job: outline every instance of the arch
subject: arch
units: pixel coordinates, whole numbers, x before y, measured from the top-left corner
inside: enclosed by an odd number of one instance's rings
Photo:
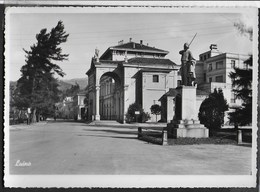
[[[100,77],[99,81],[100,93],[99,98],[97,98],[99,101],[99,105],[100,119],[103,120],[115,120],[119,121],[121,120],[122,104],[121,102],[123,101],[121,91],[122,87],[122,83],[121,79],[117,73],[115,72],[110,71],[103,73]]]
[[[103,77],[107,76],[113,78],[115,81],[118,87],[121,87],[122,83],[121,79],[117,73],[115,72],[108,71],[108,72],[103,73],[100,78],[99,81],[99,85],[102,78]]]

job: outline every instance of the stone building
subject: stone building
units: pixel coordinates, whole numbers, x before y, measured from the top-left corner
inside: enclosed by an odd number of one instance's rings
[[[77,103],[75,111],[77,114],[77,119],[80,120],[84,119],[86,114],[87,114],[87,109],[85,108],[85,104],[86,94],[88,93],[84,92],[81,92],[79,93],[73,98],[75,103]]]
[[[95,57],[92,57],[91,66],[87,73],[89,81],[88,90],[88,118],[94,120],[107,119],[121,122],[125,122],[125,115],[130,104],[137,103],[141,105],[145,112],[150,113],[150,108],[154,103],[158,103],[161,96],[168,92],[170,88],[176,88],[180,79],[178,73],[180,66],[165,57],[168,53],[167,51],[146,45],[144,45],[142,39],[140,43],[132,42],[130,37],[130,41],[126,43],[121,42],[119,45],[110,47],[99,57],[99,51],[96,50]],[[152,117],[151,121],[155,121],[155,116],[151,115]]]
[[[229,76],[230,72],[234,71],[234,67],[241,68],[246,68],[250,67],[244,62],[250,57],[250,55],[234,53],[222,52],[217,49],[217,45],[211,45],[210,50],[199,55],[199,60],[196,65],[196,73],[198,85],[197,88],[200,90],[210,93],[216,88],[222,88],[224,96],[228,104],[230,109],[227,113],[233,111],[235,107],[241,106],[242,100],[236,98],[234,92],[232,91],[234,87],[232,87],[232,81]],[[229,124],[228,115],[225,115],[225,124],[227,125]]]

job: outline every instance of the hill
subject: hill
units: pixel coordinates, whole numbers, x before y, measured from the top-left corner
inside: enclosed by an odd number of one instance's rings
[[[88,84],[88,78],[72,78],[74,79],[65,80],[61,80],[64,82],[69,84],[74,85],[77,83],[80,87],[80,89],[83,89],[81,90],[85,89]]]
[[[86,87],[88,83],[88,79],[86,78],[73,78],[75,79],[62,80],[58,80],[59,86],[59,90],[63,91],[67,89],[71,88],[71,86],[76,84],[77,82],[79,85],[81,90],[84,90]],[[10,88],[12,87],[16,87],[17,81],[10,81]]]

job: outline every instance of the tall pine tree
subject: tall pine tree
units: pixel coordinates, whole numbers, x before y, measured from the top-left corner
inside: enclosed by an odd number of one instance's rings
[[[241,126],[251,124],[252,120],[252,57],[251,55],[248,59],[244,62],[246,67],[244,69],[238,68],[234,68],[234,72],[231,72],[229,75],[232,80],[233,91],[235,94],[236,98],[240,98],[243,102],[241,107],[237,108],[235,112],[230,113],[230,120],[231,122]]]
[[[54,112],[54,105],[59,99],[59,93],[57,79],[54,78],[54,74],[58,74],[60,76],[64,76],[65,74],[62,70],[56,63],[58,61],[68,60],[68,54],[62,54],[62,50],[59,44],[66,42],[69,35],[70,34],[66,34],[62,21],[59,21],[57,25],[47,34],[47,29],[43,29],[36,36],[37,43],[32,45],[30,48],[30,51],[24,50],[26,54],[26,63],[21,69],[21,78],[18,80],[14,98],[15,106],[21,109],[31,108],[33,114],[32,119],[35,123],[37,114],[48,115]]]
[[[234,123],[241,126],[251,124],[252,122],[252,71],[253,59],[252,55],[245,61],[244,62],[245,66],[246,67],[242,68],[235,67],[233,73],[232,71],[229,75],[232,81],[232,85],[235,96],[243,101],[243,103],[241,107],[237,108],[235,112],[230,113],[230,122]],[[234,24],[234,25],[242,35],[244,35],[248,36],[250,41],[252,41],[253,37],[253,31],[252,27],[245,26],[247,25],[243,22],[239,22]]]

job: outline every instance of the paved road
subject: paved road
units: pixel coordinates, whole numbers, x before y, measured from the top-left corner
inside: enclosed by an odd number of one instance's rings
[[[137,140],[137,132],[136,128],[125,128],[99,127],[89,126],[84,123],[72,122],[50,121],[47,123],[41,123],[36,125],[24,126],[12,126],[10,129],[10,173],[13,174],[169,174],[173,175],[210,174],[228,174],[250,174],[251,166],[251,147],[228,145],[188,145],[164,146],[149,144],[143,141]],[[15,166],[18,160],[22,163],[30,163],[30,166]]]

